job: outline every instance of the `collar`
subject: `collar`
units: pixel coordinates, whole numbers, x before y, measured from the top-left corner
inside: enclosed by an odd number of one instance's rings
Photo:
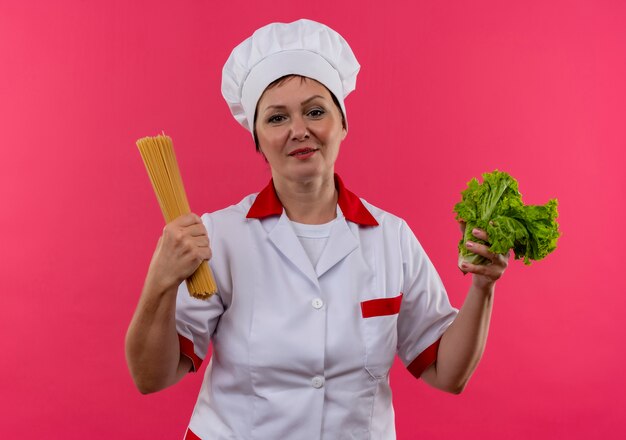
[[[346,219],[362,226],[378,226],[378,223],[362,202],[360,198],[346,188],[339,176],[334,174],[335,186],[338,192],[338,205]],[[273,179],[271,179],[267,186],[259,193],[249,210],[246,217],[260,219],[271,216],[283,214],[283,206],[276,193],[273,183]]]

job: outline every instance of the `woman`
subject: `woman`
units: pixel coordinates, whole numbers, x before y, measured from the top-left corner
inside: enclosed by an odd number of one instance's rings
[[[394,439],[395,433],[388,374],[396,352],[413,375],[442,390],[458,394],[465,386],[484,351],[495,283],[507,266],[507,256],[489,254],[486,245],[467,243],[474,252],[492,260],[489,266],[466,265],[463,269],[473,274],[472,284],[460,312],[451,306],[437,273],[406,222],[354,196],[334,172],[334,164],[348,129],[344,99],[354,88],[359,65],[344,39],[328,27],[305,19],[289,24],[275,23],[260,29],[235,49],[224,67],[222,91],[236,119],[252,133],[258,149],[271,168],[272,180],[260,193],[248,196],[238,204],[200,218],[193,214],[178,218],[166,226],[156,248],[126,341],[128,365],[140,392],[154,392],[176,383],[188,372],[197,370],[211,342],[214,350],[185,438],[228,439],[371,439]],[[205,260],[210,260],[219,291],[206,302],[190,298],[183,281]],[[473,231],[477,239],[488,240],[484,231]]]

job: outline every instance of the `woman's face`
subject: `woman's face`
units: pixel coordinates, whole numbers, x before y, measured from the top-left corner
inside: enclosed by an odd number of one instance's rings
[[[318,177],[332,178],[334,171],[334,164],[338,155],[340,143],[345,137],[347,133],[343,125],[341,112],[334,102],[332,96],[325,86],[312,79],[294,76],[266,90],[257,105],[256,133],[260,150],[270,165],[274,179],[284,179],[303,182]]]

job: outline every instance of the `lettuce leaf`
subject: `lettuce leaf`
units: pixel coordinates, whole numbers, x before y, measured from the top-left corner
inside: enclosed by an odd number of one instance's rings
[[[468,182],[467,187],[462,193],[462,200],[453,207],[457,220],[466,222],[465,232],[459,243],[459,267],[464,262],[475,264],[488,264],[489,260],[471,252],[466,247],[464,243],[468,240],[486,244],[472,235],[472,229],[478,228],[486,231],[489,238],[490,252],[503,254],[512,248],[516,259],[523,259],[525,264],[531,264],[531,260],[540,260],[556,249],[559,233],[556,219],[558,215],[558,201],[552,198],[546,205],[524,205],[516,180],[507,173],[496,170],[491,173],[484,173],[482,184],[475,178]]]

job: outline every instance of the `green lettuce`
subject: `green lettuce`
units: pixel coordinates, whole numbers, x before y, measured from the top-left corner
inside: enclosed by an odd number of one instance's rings
[[[494,172],[483,174],[482,184],[475,178],[468,182],[467,188],[462,193],[462,200],[453,207],[457,220],[466,222],[464,234],[459,243],[459,267],[464,262],[475,264],[488,264],[490,260],[469,251],[465,245],[467,240],[486,244],[472,235],[472,229],[477,228],[487,231],[491,252],[504,254],[513,248],[515,259],[523,259],[525,264],[531,264],[531,260],[540,260],[556,249],[559,233],[556,219],[558,215],[557,209],[558,203],[556,199],[552,199],[545,205],[524,205],[518,186],[518,182],[507,173],[496,170]]]

